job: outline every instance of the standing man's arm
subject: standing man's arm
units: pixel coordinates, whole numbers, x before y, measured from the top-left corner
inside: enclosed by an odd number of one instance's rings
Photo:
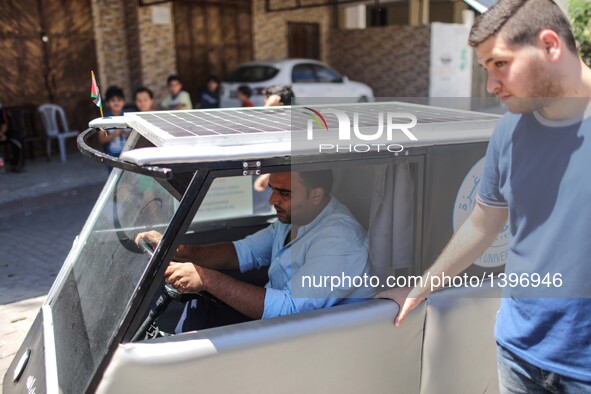
[[[405,300],[395,321],[396,326],[400,325],[410,311],[419,305],[432,290],[428,281],[429,277],[440,276],[444,273],[448,276],[453,277],[463,271],[481,256],[494,240],[508,219],[508,209],[487,206],[477,203],[473,211],[469,217],[452,238],[436,261],[423,275],[423,287],[416,287],[410,292]]]

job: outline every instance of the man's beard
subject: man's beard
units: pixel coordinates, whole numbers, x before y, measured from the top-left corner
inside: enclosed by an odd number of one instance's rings
[[[524,92],[525,97],[510,97],[508,101],[504,104],[511,113],[528,113],[539,110],[550,105],[558,100],[562,99],[564,94],[563,90],[556,81],[560,80],[560,76],[554,74],[540,62],[534,62],[531,66],[528,79],[524,82],[526,85]]]

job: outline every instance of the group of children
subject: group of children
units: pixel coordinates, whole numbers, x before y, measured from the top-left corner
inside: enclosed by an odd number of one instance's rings
[[[170,110],[185,110],[193,108],[189,93],[183,90],[180,78],[174,74],[167,78],[168,95],[162,102],[159,108],[155,108],[153,91],[145,87],[141,87],[135,90],[134,95],[135,106],[138,111],[152,111],[157,109]],[[105,133],[99,133],[99,141],[104,147],[105,153],[117,157],[121,153],[130,133],[131,129],[110,129]],[[106,110],[104,116],[120,116],[124,114],[125,98],[123,90],[116,86],[111,86],[106,90],[105,101]],[[219,81],[214,75],[207,78],[206,89],[200,94],[200,109],[220,108]],[[290,87],[281,85],[267,89],[265,106],[287,105],[291,103],[294,96]],[[242,84],[238,89],[238,97],[244,107],[252,107],[253,103],[249,100],[252,94],[251,87]]]
[[[192,109],[192,104],[190,96],[187,92],[182,90],[182,84],[178,76],[170,75],[167,80],[169,95],[163,100],[159,109],[175,110],[186,109]],[[105,153],[112,156],[118,157],[122,151],[131,131],[130,129],[109,129],[107,132],[99,134],[99,142],[103,145]],[[117,86],[111,86],[106,90],[105,101],[106,110],[104,116],[121,116],[124,114],[125,100],[123,89]],[[143,87],[138,87],[134,93],[134,100],[137,111],[143,112],[156,110],[154,103],[154,94],[149,88]],[[206,105],[215,105],[215,95],[212,95]],[[219,107],[219,96],[217,96],[218,100]],[[217,92],[217,85],[215,89]]]

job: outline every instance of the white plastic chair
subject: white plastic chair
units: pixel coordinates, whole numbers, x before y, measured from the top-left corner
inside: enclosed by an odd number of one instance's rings
[[[62,162],[66,162],[66,150],[65,139],[73,137],[78,137],[79,131],[75,130],[70,130],[64,110],[61,106],[54,104],[44,104],[39,106],[38,110],[40,114],[47,136],[48,136],[46,148],[47,152],[47,156],[49,159],[51,152],[51,139],[55,137],[58,141],[60,152],[60,157]],[[61,123],[62,129],[60,129],[59,123]]]

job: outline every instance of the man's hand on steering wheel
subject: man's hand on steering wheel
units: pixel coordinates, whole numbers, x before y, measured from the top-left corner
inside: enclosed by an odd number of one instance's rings
[[[156,249],[156,248],[162,239],[163,235],[157,231],[153,230],[150,231],[138,233],[135,239],[135,244],[139,246],[141,241],[147,243],[152,249]],[[191,257],[190,255],[188,246],[184,245],[179,245],[176,250],[174,257],[175,260],[180,261],[190,261]]]
[[[144,241],[154,249],[155,249],[162,239],[162,234],[154,230],[149,231],[140,233],[136,236],[135,241],[136,245],[139,245],[140,241]]]
[[[170,262],[164,274],[165,278],[165,282],[171,285],[181,293],[197,293],[204,290],[204,285],[202,277],[204,272],[204,268],[192,263],[186,263]]]

